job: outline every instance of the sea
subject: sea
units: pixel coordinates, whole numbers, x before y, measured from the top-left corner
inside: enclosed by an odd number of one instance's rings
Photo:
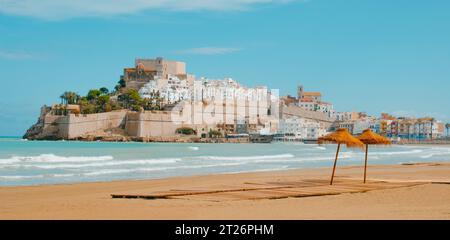
[[[181,176],[203,175],[223,173],[234,173],[313,168],[326,167],[332,167],[337,146],[295,143],[248,144],[178,143],[97,142],[59,141],[28,141],[14,137],[0,137],[0,186],[56,184],[105,181],[136,179],[154,179]],[[369,151],[369,165],[445,161],[450,161],[450,146],[435,146],[421,145],[417,146],[401,145],[387,146],[380,147],[370,146]],[[358,149],[348,149],[343,146],[337,166],[364,165],[364,152]]]

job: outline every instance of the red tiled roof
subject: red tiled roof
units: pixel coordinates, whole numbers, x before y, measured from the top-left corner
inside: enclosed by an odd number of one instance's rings
[[[304,92],[303,95],[306,96],[321,96],[321,93],[319,92]]]

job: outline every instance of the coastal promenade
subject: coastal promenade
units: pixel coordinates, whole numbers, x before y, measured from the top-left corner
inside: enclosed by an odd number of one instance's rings
[[[331,169],[326,168],[265,172],[209,175],[150,180],[119,181],[88,183],[9,187],[0,187],[0,219],[450,219],[450,163],[443,162],[369,166],[369,184],[362,184],[362,168],[358,166],[343,166],[337,169],[336,184],[332,186],[327,185]],[[138,196],[149,196],[140,200]]]

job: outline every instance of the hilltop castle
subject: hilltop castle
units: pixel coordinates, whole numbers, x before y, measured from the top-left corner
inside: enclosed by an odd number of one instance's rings
[[[136,59],[133,67],[124,69],[123,74],[120,78],[124,84],[126,89],[137,89],[142,98],[151,97],[156,91],[162,99],[164,106],[162,110],[142,111],[133,111],[124,109],[107,112],[87,114],[81,114],[77,111],[61,111],[61,106],[43,107],[38,122],[28,130],[24,137],[31,139],[85,139],[89,137],[104,139],[109,136],[132,138],[176,138],[179,134],[177,129],[184,128],[192,129],[197,138],[206,138],[212,130],[218,132],[223,136],[228,136],[257,133],[272,134],[279,134],[279,120],[283,118],[302,118],[302,122],[307,123],[308,128],[312,128],[313,135],[309,134],[308,138],[317,138],[319,134],[325,133],[334,121],[327,112],[311,111],[299,104],[307,100],[314,100],[314,104],[321,103],[321,95],[304,92],[303,87],[299,88],[299,96],[294,105],[279,100],[279,96],[264,86],[251,88],[243,86],[231,78],[219,79],[197,78],[193,75],[186,72],[186,63],[177,61],[169,61],[162,58],[154,59]],[[76,105],[65,105],[63,110],[78,109]]]
[[[143,87],[145,83],[147,83],[152,80],[156,80],[161,79],[168,80],[172,77],[176,77],[181,80],[185,80],[192,84],[196,76],[186,73],[186,65],[184,62],[174,61],[169,61],[159,57],[155,59],[136,59],[134,68],[125,68],[122,76],[121,77],[126,83],[128,87],[139,89]]]

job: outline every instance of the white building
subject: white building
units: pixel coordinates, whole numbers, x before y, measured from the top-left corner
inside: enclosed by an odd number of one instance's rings
[[[339,121],[353,121],[359,119],[361,114],[357,112],[336,112],[335,115],[336,120]]]
[[[169,104],[185,100],[191,99],[192,93],[192,86],[189,85],[188,80],[184,79],[180,79],[174,75],[168,74],[168,79],[156,78],[155,80],[151,80],[147,83],[139,90],[139,94],[144,98],[150,98],[154,93],[159,92],[160,96],[164,102]]]
[[[433,119],[423,118],[415,122],[413,128],[415,137],[421,139],[429,139],[433,138],[434,139],[438,138],[443,137],[444,133],[443,128],[444,130],[444,124],[440,121],[435,120]]]
[[[373,130],[373,128],[376,128],[376,124],[375,121],[368,119],[362,119],[354,121],[352,134],[354,135],[358,135],[363,133],[364,130],[369,129]]]
[[[362,134],[364,130],[369,129],[376,133],[380,133],[381,124],[380,120],[370,117],[364,117],[366,118],[362,118],[354,120],[337,121],[335,124],[336,129],[337,128],[344,128],[348,130],[351,134],[356,135]],[[346,119],[348,118],[343,118]]]
[[[326,134],[327,133],[325,128],[322,128],[320,123],[316,121],[309,120],[302,118],[286,118],[284,119],[280,119],[279,124],[278,131],[278,135],[281,136],[282,140],[291,141],[295,141],[309,139],[316,139]]]
[[[333,118],[335,117],[335,111],[333,105],[330,103],[319,101],[314,100],[316,99],[308,98],[302,98],[304,99],[299,99],[298,102],[295,102],[294,105],[310,111],[314,111],[321,112],[327,114],[328,117]]]
[[[232,100],[241,100],[256,101],[267,100],[270,95],[267,86],[261,86],[253,88],[248,88],[241,85],[231,78],[217,79],[208,79],[203,77],[194,82],[194,101],[211,100],[221,101]]]

